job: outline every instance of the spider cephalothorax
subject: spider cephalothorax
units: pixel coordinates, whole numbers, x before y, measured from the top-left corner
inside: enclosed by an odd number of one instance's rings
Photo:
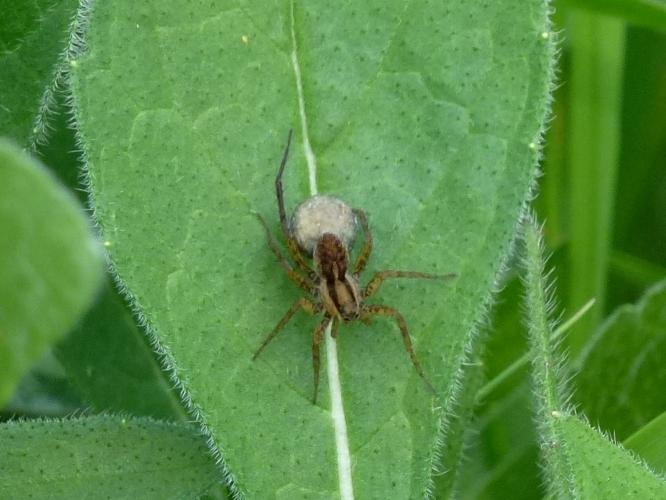
[[[270,247],[290,279],[307,293],[311,298],[303,297],[294,303],[265,339],[254,355],[254,360],[266,346],[284,327],[299,308],[313,315],[324,314],[313,334],[312,349],[314,376],[314,391],[313,402],[316,402],[319,379],[320,356],[319,349],[326,328],[331,322],[331,336],[336,337],[338,324],[358,319],[367,323],[375,316],[387,316],[395,320],[401,332],[405,348],[418,374],[430,389],[435,391],[425,376],[413,349],[406,322],[399,311],[388,306],[367,304],[365,300],[376,292],[386,278],[404,278],[445,279],[455,277],[454,273],[439,275],[416,272],[387,270],[377,272],[364,288],[359,286],[359,277],[367,263],[372,251],[372,237],[365,212],[360,209],[352,209],[345,203],[335,197],[316,195],[297,206],[290,224],[287,220],[282,185],[282,177],[288,156],[292,134],[291,130],[276,179],[276,190],[280,220],[289,252],[295,263],[297,271],[283,255],[266,222],[260,214],[258,216],[266,231]],[[350,270],[349,253],[358,223],[362,229],[365,241]],[[314,269],[306,260],[313,259]]]
[[[361,298],[357,280],[347,272],[348,258],[348,252],[341,240],[332,233],[324,233],[315,248],[314,260],[318,275],[320,279],[318,290],[324,308],[330,317],[335,317],[339,320],[348,321],[355,319],[359,316],[361,305]]]

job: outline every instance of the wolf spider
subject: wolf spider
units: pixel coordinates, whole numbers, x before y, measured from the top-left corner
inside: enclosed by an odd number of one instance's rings
[[[296,208],[290,227],[285,211],[282,178],[289,153],[292,136],[291,129],[275,182],[280,222],[289,253],[295,262],[296,268],[284,257],[263,216],[256,214],[265,230],[269,245],[287,275],[295,284],[308,293],[311,298],[302,297],[295,302],[264,340],[253,356],[254,361],[300,308],[312,315],[323,313],[323,317],[315,329],[312,338],[312,355],[314,375],[313,403],[316,403],[320,374],[320,347],[327,325],[331,322],[331,336],[336,339],[338,325],[359,319],[368,325],[373,316],[385,316],[394,319],[402,335],[404,346],[417,373],[434,394],[434,388],[426,377],[416,356],[405,319],[399,311],[386,305],[367,304],[365,300],[374,295],[386,278],[448,279],[455,277],[455,273],[440,275],[408,271],[386,270],[376,272],[364,288],[359,286],[359,277],[365,268],[372,251],[373,241],[365,212],[360,209],[352,209],[339,199],[328,196],[315,195]],[[350,273],[348,269],[349,259],[349,249],[355,232],[356,220],[361,226],[365,240]],[[314,269],[306,262],[303,253],[312,258]]]

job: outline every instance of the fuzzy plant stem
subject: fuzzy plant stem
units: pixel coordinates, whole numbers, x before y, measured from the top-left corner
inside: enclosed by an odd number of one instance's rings
[[[541,230],[533,216],[527,216],[524,226],[524,244],[525,318],[533,357],[532,362],[532,374],[536,405],[536,420],[539,432],[541,451],[545,467],[544,472],[551,495],[557,497],[575,497],[574,487],[570,473],[571,468],[566,457],[565,444],[561,437],[559,421],[566,413],[566,395],[560,374],[562,361],[557,352],[557,341],[553,336],[554,324],[549,318],[553,305],[551,290],[548,277],[544,272],[545,265],[541,235]]]

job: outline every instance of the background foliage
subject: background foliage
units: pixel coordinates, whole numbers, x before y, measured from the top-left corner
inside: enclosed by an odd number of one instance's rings
[[[555,2],[554,30],[560,32],[559,80],[546,139],[540,184],[534,206],[544,225],[546,250],[556,271],[556,297],[568,317],[592,297],[596,305],[567,333],[563,345],[569,360],[555,376],[570,382],[564,394],[593,427],[600,427],[659,473],[666,471],[666,366],[661,362],[666,331],[664,282],[666,275],[666,7],[662,2],[573,0]],[[80,454],[99,452],[99,446],[125,446],[113,433],[131,441],[169,439],[158,452],[147,448],[133,455],[118,451],[119,465],[155,470],[169,478],[169,456],[180,456],[179,469],[185,471],[167,491],[225,497],[215,474],[212,459],[201,453],[203,440],[195,426],[188,427],[186,413],[128,305],[109,279],[92,307],[76,328],[25,376],[0,414],[5,422],[21,417],[69,417],[73,412],[129,414],[179,422],[177,434],[169,434],[170,427],[146,419],[131,425],[133,434],[122,434],[123,418],[5,424],[0,430],[0,444],[22,442],[0,467],[0,492],[16,488],[7,475],[25,474],[37,495],[41,483],[56,477],[66,485],[90,485],[86,469],[71,476],[47,469],[28,458],[37,449],[73,446],[72,464]],[[545,432],[534,425],[534,400],[549,389],[529,380],[530,366],[513,371],[488,391],[482,390],[529,350],[521,305],[525,287],[518,277],[523,271],[511,264],[484,332],[478,336],[474,360],[465,374],[468,402],[460,401],[461,409],[444,453],[444,467],[453,473],[435,477],[436,498],[541,498],[554,470],[552,456],[538,456]],[[13,12],[0,20],[0,134],[35,152],[52,170],[65,188],[85,202],[78,172],[82,161],[68,122],[65,94],[57,91],[64,83],[57,56],[77,43],[69,23],[77,6],[74,1],[50,1],[0,3],[0,12]],[[627,484],[643,481],[644,467],[635,465],[580,419],[568,414],[550,427],[563,442],[588,444],[563,464],[592,473],[577,477],[582,492],[600,476],[589,465],[602,455],[618,465]],[[115,463],[86,454],[89,460],[113,468]],[[48,103],[50,130],[45,132],[42,116]],[[160,493],[148,485],[143,496],[154,499]],[[460,448],[466,449],[463,464],[453,459]],[[25,446],[26,439],[42,440],[39,448]],[[62,439],[61,425],[74,437]],[[475,386],[485,397],[476,399]],[[0,304],[8,303],[6,290]]]

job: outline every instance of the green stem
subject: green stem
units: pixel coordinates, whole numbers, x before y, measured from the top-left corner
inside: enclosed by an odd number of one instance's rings
[[[566,400],[558,372],[560,361],[556,351],[556,342],[549,318],[549,309],[548,284],[544,272],[544,263],[540,229],[531,217],[524,225],[525,256],[524,260],[525,274],[525,312],[531,349],[533,353],[532,374],[537,405],[536,418],[540,436],[542,453],[545,465],[545,472],[551,497],[568,497],[575,491],[570,472],[571,468],[565,453],[558,449],[562,444],[559,420],[566,412],[564,406]]]
[[[496,376],[487,383],[477,392],[476,399],[477,403],[488,397],[493,391],[504,383],[508,379],[523,368],[528,365],[533,355],[532,351],[529,351],[512,363]],[[553,339],[556,341],[562,337],[578,320],[584,316],[587,311],[591,309],[595,302],[593,297],[570,318],[556,329],[553,333]]]

